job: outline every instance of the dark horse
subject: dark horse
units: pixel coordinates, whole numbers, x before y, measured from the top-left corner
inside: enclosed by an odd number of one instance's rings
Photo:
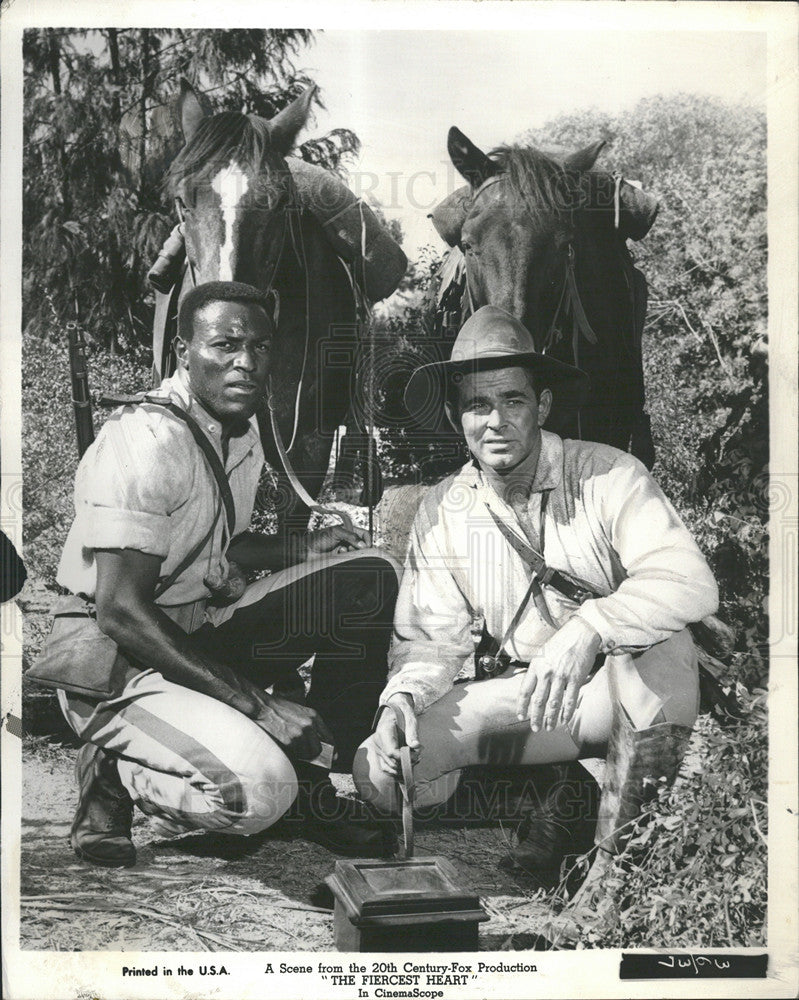
[[[486,155],[455,127],[450,130],[447,149],[456,168],[469,183],[440,204],[431,218],[442,236],[462,252],[465,281],[458,324],[481,305],[492,304],[505,308],[528,327],[539,350],[583,368],[590,377],[590,388],[581,408],[562,407],[554,412],[549,425],[563,436],[598,441],[631,451],[651,468],[654,453],[645,406],[640,336],[646,307],[646,282],[632,265],[625,238],[641,239],[654,220],[658,202],[622,179],[592,169],[603,142],[557,160],[531,147],[503,146]]]
[[[282,443],[299,480],[311,498],[317,498],[327,471],[334,432],[344,420],[353,397],[353,372],[357,359],[358,321],[369,306],[361,294],[369,261],[354,259],[349,269],[346,262],[347,234],[342,218],[356,225],[359,254],[364,211],[374,218],[336,177],[318,167],[287,157],[307,119],[316,87],[312,87],[271,120],[235,112],[207,113],[190,86],[184,82],[178,102],[185,145],[170,166],[166,184],[182,219],[188,268],[183,286],[217,280],[242,281],[273,293],[277,331],[271,354],[271,403]],[[386,252],[385,237],[378,233],[377,241],[391,260],[372,287],[372,300],[391,293],[407,264],[395,243]],[[296,524],[308,515],[283,479],[277,502],[279,522]],[[260,414],[266,460],[278,471],[284,467],[267,414]],[[333,238],[323,224],[332,214],[338,221]]]

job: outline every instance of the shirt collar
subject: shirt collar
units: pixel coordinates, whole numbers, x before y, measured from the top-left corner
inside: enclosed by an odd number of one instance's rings
[[[158,390],[177,399],[197,422],[202,429],[221,450],[221,423],[205,409],[194,396],[184,369],[178,368],[175,374],[163,380]],[[236,461],[239,455],[252,449],[254,442],[260,441],[257,420],[255,416],[249,419],[247,432],[239,437],[232,437],[229,442],[229,462]]]
[[[563,474],[563,440],[556,434],[542,430],[541,435],[541,450],[532,488],[532,492],[540,492],[554,489],[560,484]]]

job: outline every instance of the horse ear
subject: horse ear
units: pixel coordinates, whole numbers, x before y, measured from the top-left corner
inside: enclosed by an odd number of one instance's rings
[[[128,184],[137,187],[150,184],[158,185],[183,144],[193,135],[203,117],[212,114],[212,107],[207,97],[201,93],[197,95],[185,79],[181,79],[180,92],[166,103],[154,107],[147,115],[145,161],[141,162],[142,123],[139,108],[134,108],[124,113],[119,124],[119,151],[121,164]]]
[[[619,189],[619,232],[625,239],[640,240],[647,234],[654,222],[659,209],[659,202],[656,197],[642,190],[639,185],[623,179]]]
[[[567,156],[564,160],[564,167],[568,170],[584,172],[590,170],[593,166],[600,153],[607,143],[607,140],[602,139]]]
[[[207,112],[197,96],[192,86],[184,76],[180,78],[180,94],[178,100],[178,104],[181,120],[181,125],[185,141],[189,142],[196,132],[202,121],[206,116]]]
[[[289,154],[301,129],[306,125],[310,110],[310,106],[319,88],[313,83],[303,93],[280,112],[269,122],[271,142],[275,149],[285,156]]]
[[[461,175],[470,183],[473,188],[477,188],[486,180],[497,172],[497,165],[457,128],[453,126],[449,129],[447,144],[448,152],[454,165]]]

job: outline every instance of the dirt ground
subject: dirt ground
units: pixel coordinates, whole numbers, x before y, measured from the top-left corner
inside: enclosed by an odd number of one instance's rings
[[[302,837],[301,829],[283,823],[252,839],[199,835],[168,841],[157,839],[146,816],[136,812],[133,831],[139,861],[134,869],[102,869],[77,861],[67,841],[77,795],[72,770],[76,748],[45,737],[28,737],[23,746],[22,895],[21,945],[26,950],[203,951],[235,950],[326,951],[334,949],[331,912],[314,890],[333,869],[337,856]],[[533,933],[536,924],[547,912],[545,891],[530,874],[502,867],[512,829],[500,821],[477,827],[439,821],[417,831],[417,856],[443,855],[454,864],[460,883],[479,895],[491,919],[481,927],[480,948],[487,950],[511,950],[553,946]],[[342,792],[349,792],[347,776],[334,776]]]
[[[321,897],[317,888],[334,869],[337,856],[303,837],[300,824],[281,822],[263,834],[248,839],[199,834],[167,842],[156,836],[147,817],[135,811],[133,833],[139,861],[132,869],[104,869],[82,863],[74,855],[67,839],[78,796],[72,769],[78,745],[61,716],[54,695],[30,686],[23,689],[23,774],[21,891],[22,903],[21,942],[23,949],[64,950],[184,951],[219,950],[329,951],[334,948],[329,892]],[[488,951],[557,947],[558,943],[541,938],[534,931],[552,911],[557,878],[544,881],[508,864],[508,849],[516,823],[498,819],[479,825],[434,820],[416,830],[416,856],[442,855],[453,863],[461,885],[477,894],[491,919],[480,926],[480,948]],[[401,560],[409,527],[421,493],[419,486],[388,490],[377,516],[378,542]],[[24,613],[25,657],[34,658],[49,627],[53,589],[40,579],[31,578],[18,599]],[[341,795],[355,794],[348,775],[332,775]],[[602,768],[596,761],[590,769],[598,779]],[[354,517],[357,509],[342,505]]]

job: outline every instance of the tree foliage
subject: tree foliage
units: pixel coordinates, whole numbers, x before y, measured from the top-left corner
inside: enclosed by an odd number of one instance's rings
[[[24,154],[23,320],[34,332],[47,334],[69,320],[79,321],[92,339],[116,352],[149,342],[153,302],[144,277],[175,221],[162,189],[164,170],[183,142],[173,101],[181,75],[203,94],[208,109],[255,113],[271,118],[313,81],[295,68],[294,59],[313,38],[308,30],[28,29],[23,44],[25,67]],[[343,127],[302,145],[298,153],[307,160],[338,170],[360,144],[352,132]]]
[[[696,95],[683,94],[644,100],[616,117],[592,110],[562,117],[524,135],[523,141],[543,146],[551,142],[574,148],[602,137],[611,140],[598,165],[639,181],[660,199],[660,211],[652,230],[635,249],[637,262],[648,278],[650,297],[644,349],[647,390],[659,458],[655,472],[687,519],[713,566],[721,588],[724,613],[738,629],[738,650],[746,656],[745,673],[750,683],[762,678],[766,653],[768,475],[766,145],[766,116],[756,109]]]

